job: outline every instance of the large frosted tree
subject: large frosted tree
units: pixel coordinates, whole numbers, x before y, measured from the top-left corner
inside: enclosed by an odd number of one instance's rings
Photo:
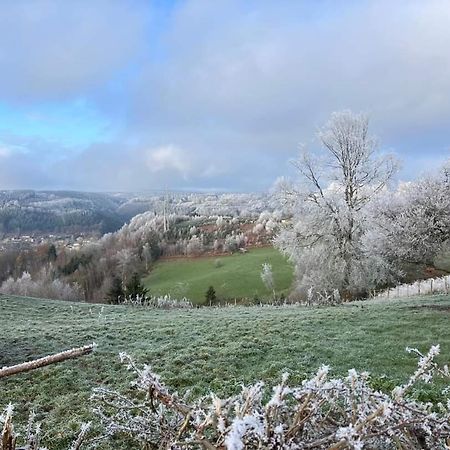
[[[381,196],[373,206],[373,214],[376,218],[375,226],[371,232],[371,248],[391,264],[401,267],[405,264],[433,265],[435,259],[448,245],[450,241],[450,159],[438,172],[424,176],[415,182],[411,182],[400,185],[396,192]]]
[[[282,199],[292,210],[292,222],[278,233],[275,244],[295,263],[298,287],[311,292],[332,293],[336,288],[344,299],[366,292],[386,277],[387,271],[382,261],[373,256],[365,244],[364,236],[370,224],[367,207],[374,197],[384,189],[396,170],[396,162],[391,156],[378,155],[376,138],[369,134],[369,121],[367,116],[346,111],[334,113],[324,127],[317,134],[321,149],[314,153],[304,150],[294,164],[300,178],[298,183],[283,183],[281,187]]]

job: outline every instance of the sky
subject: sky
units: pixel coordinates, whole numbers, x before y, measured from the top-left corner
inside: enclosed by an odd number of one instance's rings
[[[446,0],[333,1],[319,0],[82,0],[67,2],[56,0],[3,0],[0,4],[0,189],[66,189],[90,191],[143,191],[161,188],[206,191],[261,191],[269,189],[278,177],[291,174],[290,160],[294,159],[303,143],[315,151],[314,135],[334,111],[348,109],[369,114],[372,132],[378,137],[381,152],[394,154],[403,162],[399,178],[409,180],[438,167],[450,154],[450,2]]]

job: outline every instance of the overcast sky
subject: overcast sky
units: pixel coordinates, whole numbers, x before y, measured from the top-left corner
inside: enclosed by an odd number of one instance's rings
[[[301,142],[314,148],[313,135],[334,110],[349,109],[368,113],[382,151],[395,153],[404,162],[400,178],[410,179],[441,164],[450,154],[450,0],[343,1],[223,0],[150,1],[104,0],[3,0],[0,4],[0,189],[148,190],[166,187],[170,189],[251,191],[268,189],[278,177],[287,173]]]

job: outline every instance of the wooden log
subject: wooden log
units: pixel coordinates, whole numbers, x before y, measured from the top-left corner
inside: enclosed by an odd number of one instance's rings
[[[38,359],[23,363],[8,367],[4,367],[0,369],[0,379],[6,377],[39,368],[52,364],[86,355],[90,353],[95,349],[96,345],[95,343],[81,347],[72,349],[51,355],[46,356]]]

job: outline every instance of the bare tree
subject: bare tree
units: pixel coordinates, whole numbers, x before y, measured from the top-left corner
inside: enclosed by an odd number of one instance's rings
[[[133,272],[136,271],[136,267],[138,263],[138,260],[134,251],[128,248],[123,249],[118,251],[116,255],[117,264],[121,274],[122,282],[126,283]]]
[[[333,291],[337,288],[346,298],[364,291],[376,280],[370,279],[372,261],[363,244],[363,236],[367,229],[368,221],[365,208],[377,194],[382,191],[397,169],[396,161],[390,156],[378,156],[377,151],[377,140],[369,134],[369,121],[367,116],[346,111],[333,113],[328,123],[318,132],[318,138],[322,148],[320,154],[314,155],[307,151],[303,151],[299,159],[293,162],[301,179],[298,186],[286,185],[282,186],[282,199],[291,209],[293,219],[291,225],[281,230],[275,240],[276,244],[295,263],[299,287],[307,289],[312,286],[317,291]]]

